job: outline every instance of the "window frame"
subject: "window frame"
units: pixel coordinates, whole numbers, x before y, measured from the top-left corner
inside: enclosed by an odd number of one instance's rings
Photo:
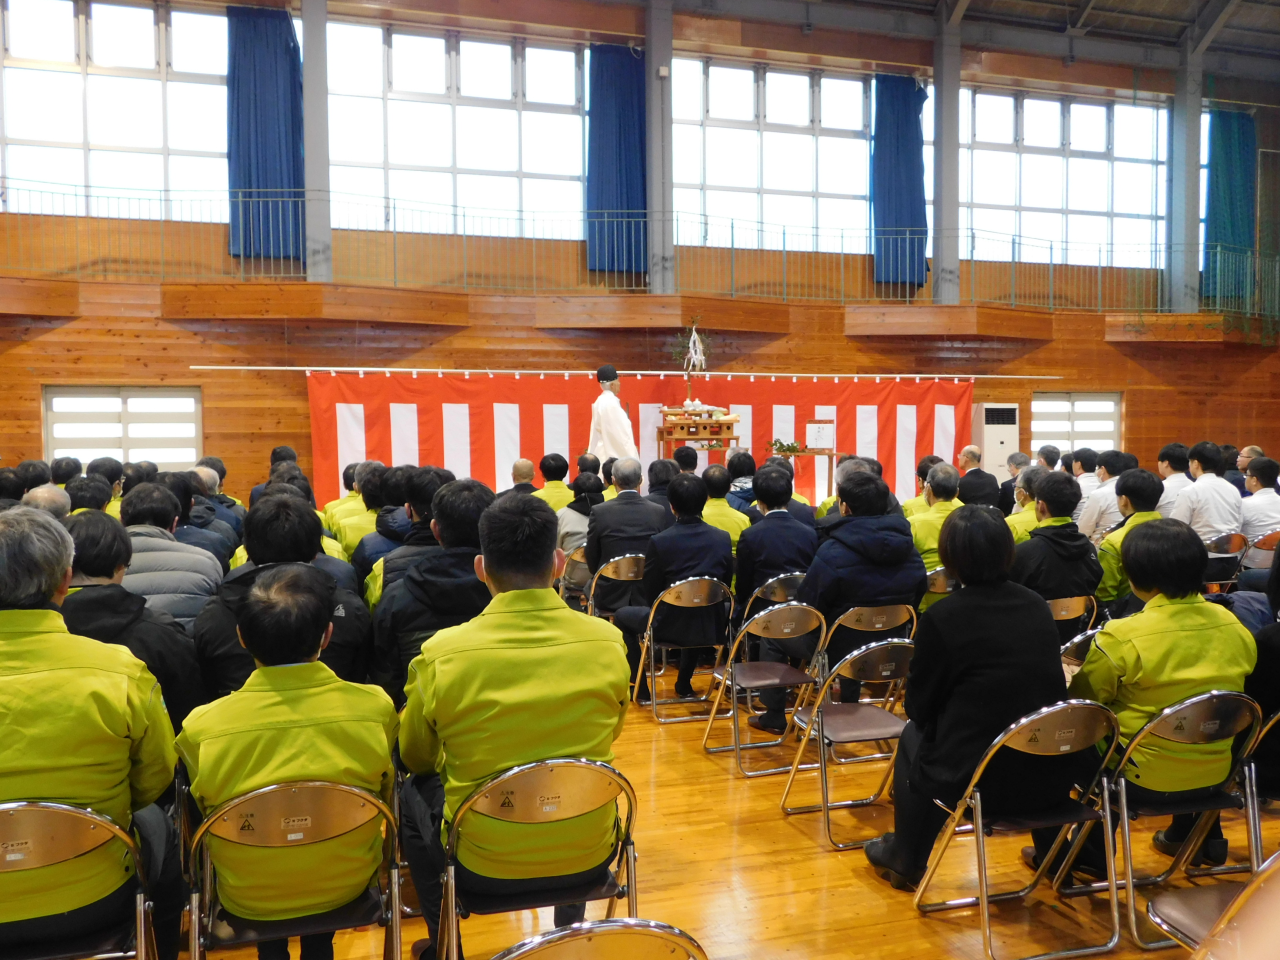
[[[44,456],[47,461],[52,461],[58,448],[80,448],[106,447],[111,438],[54,438],[53,424],[64,422],[97,423],[120,423],[122,427],[120,440],[121,462],[128,462],[131,445],[128,428],[131,423],[194,422],[194,436],[190,438],[133,438],[132,446],[142,449],[184,449],[194,447],[196,454],[191,466],[203,456],[203,411],[202,388],[198,386],[99,386],[46,384],[42,386],[42,427]],[[122,400],[120,413],[55,413],[52,408],[53,398],[70,396],[99,397],[118,397]],[[193,413],[129,413],[127,401],[130,397],[147,399],[165,397],[194,398]],[[181,465],[186,461],[157,462]]]

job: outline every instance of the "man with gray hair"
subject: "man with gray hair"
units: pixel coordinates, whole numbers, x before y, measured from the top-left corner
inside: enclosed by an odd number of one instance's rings
[[[837,467],[835,479],[837,488],[858,473],[866,473],[882,480],[882,468],[879,462],[871,458],[854,455],[843,457]],[[839,507],[838,496],[826,500],[818,509],[818,518],[816,524],[820,545],[826,541],[832,527],[843,519]],[[906,516],[903,507],[891,490],[888,496],[888,508],[885,515]],[[822,511],[822,506],[827,506],[826,512]]]
[[[1052,471],[1037,464],[1029,465],[1020,470],[1015,481],[1015,498],[1018,509],[1007,516],[1005,520],[1013,535],[1015,545],[1029,539],[1031,531],[1041,522],[1036,512],[1034,489],[1037,482]]]
[[[367,513],[368,509],[363,499],[363,483],[371,474],[380,468],[385,471],[385,466],[381,461],[367,460],[355,466],[353,491],[355,496],[331,507],[325,520],[326,526],[336,537],[343,521]]]
[[[908,518],[911,528],[913,542],[925,565],[926,572],[931,573],[941,567],[938,546],[942,527],[948,515],[958,506],[956,499],[960,481],[959,470],[946,463],[937,463],[929,471],[924,486],[924,496],[929,508]],[[929,592],[924,595],[920,608],[922,612],[947,594]]]
[[[143,860],[154,905],[153,923],[160,960],[176,959],[184,895],[174,823],[154,804],[172,782],[176,757],[173,731],[156,678],[127,648],[69,634],[59,608],[71,585],[74,542],[66,530],[44,511],[19,506],[0,514],[0,729],[0,802],[56,799],[71,805],[90,808],[140,835]],[[122,843],[112,840],[71,861],[0,873],[0,952],[32,952],[44,943],[88,936],[127,921],[133,913],[137,884]]]
[[[1006,458],[1006,466],[1011,478],[1001,483],[997,506],[1007,517],[1012,514],[1017,501],[1014,493],[1016,480],[1022,470],[1030,465],[1030,459],[1028,455],[1016,450]]]
[[[639,460],[628,457],[617,461],[613,467],[613,482],[619,493],[614,499],[595,505],[590,512],[585,548],[586,562],[592,576],[605,563],[624,555],[645,553],[653,536],[672,525],[674,518],[670,511],[640,495],[639,490],[643,474]],[[611,583],[602,580],[595,599],[597,610],[608,615],[624,606],[647,605],[642,583],[638,581]]]
[[[56,519],[61,520],[69,515],[71,508],[70,496],[62,488],[50,483],[30,489],[22,498],[22,505],[44,511]]]

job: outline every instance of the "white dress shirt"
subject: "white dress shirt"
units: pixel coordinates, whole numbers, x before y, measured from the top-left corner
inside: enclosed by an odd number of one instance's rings
[[[1188,523],[1203,541],[1208,541],[1226,534],[1240,533],[1242,528],[1242,499],[1236,487],[1223,478],[1211,473],[1205,473],[1184,489],[1176,499],[1171,518]],[[1211,557],[1224,555],[1210,552]]]
[[[1178,471],[1163,480],[1164,492],[1161,497],[1156,508],[1163,519],[1171,518],[1174,505],[1180,492],[1192,484],[1192,480],[1186,472]]]
[[[1080,533],[1091,539],[1103,533],[1123,519],[1118,504],[1117,494],[1115,490],[1116,478],[1110,478],[1095,489],[1086,500],[1082,500],[1083,505],[1078,523]]]
[[[611,457],[640,459],[634,440],[631,422],[617,397],[611,390],[603,389],[592,406],[592,420],[588,452],[596,456],[603,462]]]
[[[1264,488],[1242,501],[1242,533],[1251,541],[1265,534],[1280,528],[1280,496],[1274,488]],[[1270,567],[1273,557],[1273,552],[1250,549],[1245,558],[1244,567]]]
[[[1092,494],[1099,487],[1099,482],[1095,472],[1086,472],[1075,476],[1080,487],[1082,496],[1080,501],[1073,513],[1072,520],[1078,523],[1081,517],[1084,506]]]

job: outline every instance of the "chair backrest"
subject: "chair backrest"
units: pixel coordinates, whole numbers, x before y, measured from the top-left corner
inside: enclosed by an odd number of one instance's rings
[[[944,594],[954,592],[959,583],[954,579],[948,578],[945,567],[938,567],[928,573],[927,578],[927,592],[932,593]]]
[[[814,630],[825,631],[825,622],[820,612],[811,606],[794,602],[787,602],[769,608],[754,616],[743,625],[742,632],[759,637],[800,637]]]
[[[613,960],[707,960],[705,951],[692,936],[679,929],[660,922],[630,918],[616,918],[580,923],[547,931],[525,940],[496,955],[492,960],[596,960],[603,957]]]
[[[1190,960],[1247,960],[1272,956],[1280,939],[1280,852],[1268,859],[1220,917],[1192,955]]]
[[[1210,553],[1226,555],[1237,555],[1243,553],[1249,546],[1248,540],[1240,533],[1230,533],[1205,541],[1205,545]]]
[[[905,640],[885,640],[866,645],[853,651],[840,661],[832,671],[832,676],[840,676],[867,682],[884,682],[898,680],[907,676],[914,648],[913,642]]]
[[[1238,749],[1232,772],[1233,778],[1239,764],[1252,748],[1261,724],[1261,715],[1259,705],[1245,694],[1233,691],[1210,691],[1178,702],[1166,708],[1135,734],[1125,749],[1117,769],[1123,771],[1138,746],[1149,737],[1187,744],[1207,744],[1230,740],[1247,728],[1252,727],[1251,735],[1243,739]]]
[[[138,877],[145,877],[137,846],[130,834],[108,818],[90,810],[63,804],[34,801],[19,801],[0,804],[0,873],[24,871],[67,861],[83,855],[114,839],[123,842],[133,858]]]
[[[779,575],[768,580],[754,591],[751,600],[759,599],[772,603],[782,603],[794,600],[805,578],[805,572],[792,572]]]
[[[1080,634],[1066,644],[1062,646],[1060,655],[1063,662],[1068,665],[1073,666],[1082,665],[1097,635],[1103,628],[1095,627]]]
[[[585,545],[577,547],[569,556],[569,559],[578,563],[586,563]]]
[[[1267,532],[1255,538],[1250,545],[1253,549],[1269,552],[1275,551],[1280,545],[1280,529],[1276,529]]]
[[[633,581],[643,579],[644,571],[644,554],[628,554],[613,559],[601,565],[595,575],[596,579],[602,578],[623,581]]]
[[[1047,600],[1047,602],[1051,615],[1055,621],[1078,619],[1086,614],[1092,598],[1083,596]]]
[[[381,816],[394,828],[395,816],[383,801],[368,791],[349,785],[324,781],[297,781],[268,786],[229,800],[208,814],[193,836],[191,844],[193,851],[207,834],[227,842],[258,847],[295,847],[319,842],[343,835]]]
[[[713,578],[701,577],[693,577],[675,583],[665,589],[658,599],[657,603],[665,603],[681,607],[708,607],[731,598],[731,592],[728,586],[722,582]]]

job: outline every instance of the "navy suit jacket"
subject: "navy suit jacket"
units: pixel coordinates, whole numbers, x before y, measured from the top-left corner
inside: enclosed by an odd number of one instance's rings
[[[653,536],[646,551],[644,591],[650,606],[671,584],[694,577],[709,577],[719,580],[727,586],[733,581],[734,561],[731,538],[727,532],[704,522],[700,517],[678,518],[674,525]],[[654,635],[660,641],[678,642],[684,646],[706,646],[723,642],[726,613],[722,604],[711,609],[679,608],[664,603],[655,616]]]
[[[816,527],[816,511],[812,506],[808,506],[793,498],[789,500],[785,508],[790,515],[811,527]],[[748,517],[753,525],[761,521],[764,516],[756,504],[743,511]]]
[[[814,527],[797,519],[792,512],[777,510],[769,513],[742,533],[738,542],[737,557],[737,610],[740,615],[754,591],[768,580],[785,573],[808,571],[818,547],[818,536]]]

